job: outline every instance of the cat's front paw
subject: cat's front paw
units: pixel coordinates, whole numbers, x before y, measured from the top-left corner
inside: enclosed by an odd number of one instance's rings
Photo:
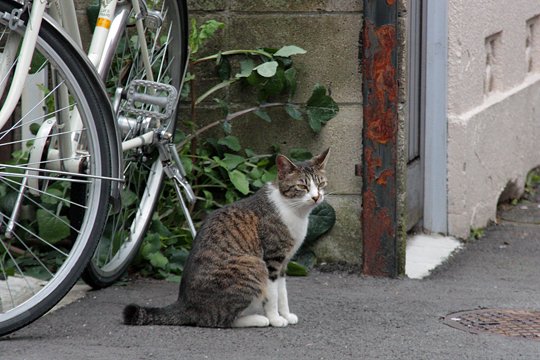
[[[278,315],[279,316],[269,317],[270,325],[274,327],[284,327],[288,325],[288,321],[287,319],[283,317]]]
[[[298,319],[297,315],[296,315],[292,313],[287,313],[289,314],[281,314],[288,322],[288,324],[293,325],[297,324],[298,323]]]

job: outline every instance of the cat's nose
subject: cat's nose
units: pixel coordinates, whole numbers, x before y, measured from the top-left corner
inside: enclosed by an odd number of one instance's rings
[[[318,195],[312,196],[313,201],[316,202],[319,200],[320,196],[320,194],[316,194]]]

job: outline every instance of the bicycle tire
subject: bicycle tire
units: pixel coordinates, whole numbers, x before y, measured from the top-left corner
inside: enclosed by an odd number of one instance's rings
[[[48,20],[43,20],[33,58],[39,69],[47,69],[47,73],[37,72],[43,75],[41,87],[43,98],[38,97],[35,109],[44,104],[43,124],[39,126],[38,136],[30,132],[25,134],[23,124],[36,121],[40,118],[25,119],[28,113],[23,114],[22,106],[18,106],[21,115],[0,130],[0,184],[0,229],[0,336],[10,333],[32,322],[50,310],[73,287],[93,254],[105,223],[111,189],[111,152],[108,131],[115,118],[104,89],[91,65],[70,40]],[[65,159],[54,158],[52,154],[59,149],[58,144],[63,135],[59,122],[62,113],[72,115],[75,109],[79,110],[82,128],[67,135],[78,138],[77,153],[85,158],[77,172],[54,172],[47,166],[55,164],[65,164]],[[25,14],[21,18],[23,23],[10,32],[6,20],[0,19],[1,34],[15,34],[10,38],[1,37],[2,45],[7,41],[20,41],[29,17]],[[9,14],[22,5],[9,0],[2,0],[0,4],[0,13]],[[77,191],[74,187],[75,181],[85,182],[85,193],[78,194],[79,202],[73,200]],[[8,200],[22,195],[21,211],[14,211],[15,205]],[[65,108],[61,108],[60,89],[66,89],[67,101]],[[36,185],[28,186],[28,179],[36,175],[39,180]],[[7,231],[10,219],[14,220],[14,228],[12,232]],[[28,159],[37,154],[39,161],[30,163]],[[22,284],[20,291],[15,288],[16,284]]]
[[[122,208],[119,213],[110,212],[103,236],[93,257],[82,276],[86,283],[96,289],[107,287],[117,281],[126,271],[131,262],[138,252],[149,224],[161,191],[163,179],[163,168],[155,147],[145,147],[124,153],[124,174],[125,184],[122,193]],[[163,27],[155,31],[159,35],[164,27],[168,36],[165,40],[156,41],[157,36],[147,29],[146,34],[153,40],[148,42],[150,55],[153,62],[164,60],[167,62],[165,72],[155,69],[155,81],[169,83],[180,93],[188,56],[188,28],[187,5],[185,0],[165,0],[156,2],[161,4],[162,8],[155,9],[152,1],[147,1],[150,10],[158,10],[163,16]],[[126,40],[121,40],[106,81],[111,97],[120,86],[125,89],[132,80],[145,80],[141,63],[134,60],[128,73],[134,75],[122,80],[115,68],[125,72],[124,53],[126,44],[133,38],[133,29],[125,29]],[[176,123],[176,105],[174,111],[167,124],[162,124],[162,129],[174,135]],[[135,130],[129,129],[130,133],[124,135],[124,140],[138,136],[149,129]],[[121,117],[126,100],[123,100],[117,113],[118,117]],[[139,53],[137,49],[132,57],[136,59]],[[121,79],[111,85],[112,79]],[[141,122],[146,120],[140,117],[136,120]]]

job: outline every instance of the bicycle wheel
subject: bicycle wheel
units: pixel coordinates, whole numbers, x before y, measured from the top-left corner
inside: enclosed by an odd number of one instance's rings
[[[106,121],[113,122],[113,113],[104,91],[88,62],[54,26],[44,20],[41,27],[33,60],[24,88],[35,93],[28,96],[23,95],[11,119],[0,131],[0,336],[21,328],[50,310],[73,286],[93,254],[105,222],[105,216],[111,191],[111,160]],[[21,6],[11,1],[0,1],[0,62],[10,58],[8,49],[18,49],[28,17],[23,15],[22,23],[11,31],[4,16]],[[6,72],[0,75],[0,88],[5,93],[13,71],[8,65]],[[74,152],[66,152],[67,143],[76,148]],[[69,128],[76,117],[80,126]]]
[[[135,14],[130,14],[112,61],[106,83],[110,96],[116,96],[115,105],[124,141],[135,138],[150,131],[164,131],[174,134],[176,115],[176,98],[172,115],[164,120],[154,119],[151,114],[141,114],[134,116],[130,109],[126,97],[126,90],[136,80],[151,80],[157,83],[171,85],[179,93],[184,76],[188,53],[187,45],[188,39],[187,6],[185,0],[150,0],[146,2],[151,20],[145,29],[147,47],[152,68],[152,78],[147,75],[141,56],[141,43],[138,39],[134,24]],[[102,288],[110,285],[121,277],[137,253],[151,218],[160,193],[163,176],[163,171],[156,147],[146,146],[124,152],[124,173],[125,183],[122,193],[122,209],[118,212],[111,211],[101,240],[92,260],[83,274],[83,279],[94,288]],[[151,106],[146,107],[151,111]]]

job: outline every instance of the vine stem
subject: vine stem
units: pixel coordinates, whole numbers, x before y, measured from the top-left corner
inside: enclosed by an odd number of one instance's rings
[[[239,111],[229,114],[224,118],[211,123],[199,129],[193,133],[188,136],[181,142],[176,147],[178,151],[186,144],[193,139],[197,137],[201,134],[210,129],[220,125],[226,122],[231,121],[248,113],[263,109],[274,107],[283,106],[287,105],[287,103],[277,102],[279,103],[270,103],[264,104]]]
[[[229,51],[224,51],[220,53],[212,55],[198,59],[193,62],[194,65],[203,62],[216,59],[220,56],[237,55],[242,54],[261,55],[271,59],[273,57],[272,54],[262,50],[227,50]]]

